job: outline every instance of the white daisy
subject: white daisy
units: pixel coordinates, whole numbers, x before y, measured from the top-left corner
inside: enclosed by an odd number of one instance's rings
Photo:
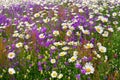
[[[15,53],[13,52],[9,52],[8,54],[8,58],[11,59],[13,59],[15,57]]]
[[[99,26],[95,26],[96,31],[101,34],[103,31],[103,27]]]
[[[94,68],[92,63],[88,62],[87,62],[83,68],[84,69],[86,70],[86,74],[85,72],[86,75],[91,74],[95,73],[94,72]]]
[[[9,68],[8,70],[9,74],[13,75],[14,74],[16,73],[14,69],[15,68]]]
[[[60,79],[63,77],[63,74],[59,74],[57,78]]]
[[[15,46],[17,47],[15,48],[18,48],[23,47],[23,43],[22,42],[18,42]]]
[[[59,31],[55,30],[54,32],[53,30],[53,35],[56,36],[58,36],[60,34]]]
[[[69,47],[66,46],[61,49],[65,51],[70,49],[69,48]]]
[[[58,74],[57,73],[56,71],[52,71],[51,76],[52,78],[56,78]]]
[[[67,61],[72,62],[73,62],[77,60],[77,56],[73,56]]]
[[[66,52],[61,52],[60,51],[59,56],[64,56],[68,53]]]
[[[87,43],[86,45],[83,46],[87,49],[90,49],[94,47],[95,46],[91,43]]]
[[[108,31],[103,31],[105,32],[101,35],[104,37],[108,37],[109,33]]]
[[[56,63],[56,60],[55,59],[51,59],[50,61],[52,64]]]
[[[40,39],[44,39],[45,37],[45,35],[44,34],[40,34],[39,37]]]
[[[99,51],[103,53],[105,53],[107,51],[106,47],[102,46],[99,46]]]

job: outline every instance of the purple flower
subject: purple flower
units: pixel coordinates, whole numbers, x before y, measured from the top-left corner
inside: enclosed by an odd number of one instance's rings
[[[76,77],[77,80],[80,80],[80,74],[77,74]]]
[[[47,28],[46,27],[42,27],[40,32],[43,33],[47,31]]]
[[[45,56],[42,55],[38,56],[38,59],[43,59],[44,57]]]
[[[85,74],[86,72],[85,68],[84,70],[83,68],[81,71],[82,74]]]
[[[43,70],[42,66],[39,66],[38,70],[41,71]]]
[[[76,63],[75,66],[76,68],[81,69],[83,67],[78,63]]]
[[[38,65],[39,66],[43,65],[42,64],[39,60]]]

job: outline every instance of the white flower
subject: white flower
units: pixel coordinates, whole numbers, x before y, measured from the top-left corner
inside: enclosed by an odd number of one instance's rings
[[[45,37],[45,35],[44,34],[40,34],[39,37],[40,39],[44,39]]]
[[[100,54],[95,55],[99,58],[101,58]]]
[[[25,37],[27,39],[29,39],[31,37],[28,33]]]
[[[104,22],[108,22],[108,18],[102,18],[102,20],[100,21]]]
[[[77,60],[77,56],[73,56],[67,61],[72,62],[73,62]]]
[[[15,57],[15,53],[13,52],[9,52],[8,54],[8,58],[11,59],[13,59]]]
[[[53,30],[53,34],[54,36],[58,36],[59,35],[59,31],[55,30],[54,32]]]
[[[44,23],[47,23],[51,20],[47,17],[46,19],[43,19]]]
[[[16,49],[17,48],[23,47],[23,43],[22,42],[18,42],[16,45]]]
[[[39,13],[35,13],[34,16],[35,18],[40,17],[40,14]]]
[[[27,51],[29,49],[28,45],[24,45],[24,47]]]
[[[79,55],[78,54],[78,51],[74,51],[73,54],[75,56]]]
[[[19,34],[18,37],[22,39],[24,38],[24,34]]]
[[[55,59],[51,59],[50,61],[52,64],[56,63],[56,60]]]
[[[119,28],[118,26],[117,31],[120,31],[120,27]]]
[[[96,31],[101,34],[103,31],[103,27],[99,26],[95,26]]]
[[[61,49],[64,50],[64,51],[69,49],[70,48],[66,46]]]
[[[69,26],[69,30],[73,31],[75,28],[73,26]]]
[[[71,36],[72,32],[72,30],[68,30],[66,34],[67,36]]]
[[[113,13],[112,14],[113,17],[117,16],[117,13],[115,12]]]
[[[8,70],[9,74],[13,75],[14,74],[16,73],[14,69],[15,68],[9,68]]]
[[[97,44],[98,47],[102,45],[99,41]]]
[[[89,33],[90,35],[90,31],[88,30],[83,30],[83,33],[88,35]]]
[[[83,9],[79,9],[79,12],[82,13],[85,11]]]
[[[91,43],[87,43],[87,44],[83,46],[87,49],[93,48],[95,46]]]
[[[60,24],[62,25],[62,29],[64,30],[67,29],[67,24],[65,23]]]
[[[51,46],[51,50],[55,50],[57,48],[55,46]]]
[[[62,43],[58,42],[57,42],[52,43],[56,46],[62,45]]]
[[[64,56],[68,53],[66,52],[61,52],[60,51],[59,56]]]
[[[80,36],[80,32],[76,32],[76,35],[79,36]]]
[[[60,79],[63,77],[63,74],[59,74],[57,78]]]
[[[103,31],[105,32],[101,35],[104,37],[108,37],[109,33],[108,31]]]
[[[85,31],[84,30],[83,26],[78,26],[78,27],[81,31]]]
[[[57,73],[56,71],[52,71],[51,76],[52,78],[56,78],[58,74]]]
[[[15,33],[11,36],[15,37],[18,37],[19,33]]]
[[[98,20],[101,20],[103,22],[108,22],[108,18],[102,17],[104,16],[100,16],[99,15]]]
[[[95,73],[94,72],[94,68],[92,63],[88,62],[89,63],[86,63],[84,67],[82,68],[86,70],[86,74],[85,72],[86,75],[91,74]]]
[[[113,32],[114,32],[113,28],[108,28],[108,31]]]
[[[99,46],[99,51],[103,53],[105,53],[107,51],[106,47],[102,46]]]

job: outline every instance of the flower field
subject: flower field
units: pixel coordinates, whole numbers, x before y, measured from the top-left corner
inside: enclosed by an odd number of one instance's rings
[[[9,2],[6,4],[1,2],[0,7],[0,80],[120,80],[120,0],[53,0],[49,1],[40,0],[42,1],[37,0],[33,1],[28,0],[22,2],[23,1],[17,0],[21,2],[16,3]]]

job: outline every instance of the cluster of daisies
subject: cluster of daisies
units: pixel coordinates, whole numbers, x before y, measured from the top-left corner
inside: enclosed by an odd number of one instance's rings
[[[0,72],[0,78],[4,80],[32,80],[88,80],[94,80],[99,79],[103,80],[103,77],[109,75],[109,71],[105,71],[104,75],[100,75],[102,71],[106,70],[99,67],[103,65],[103,67],[108,64],[109,64],[110,60],[109,55],[113,53],[113,50],[109,50],[115,46],[112,46],[112,36],[116,33],[120,31],[119,23],[120,15],[120,10],[115,7],[120,7],[119,3],[115,3],[107,1],[99,1],[93,0],[89,1],[73,1],[66,0],[61,2],[51,3],[48,4],[45,0],[41,4],[35,3],[27,2],[9,6],[7,8],[3,6],[1,7],[0,16]]]

